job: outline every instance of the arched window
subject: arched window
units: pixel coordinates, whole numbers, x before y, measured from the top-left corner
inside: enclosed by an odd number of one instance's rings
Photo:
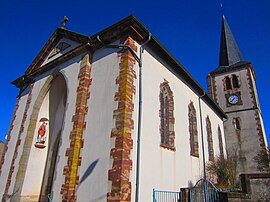
[[[225,77],[225,82],[226,90],[232,89],[231,80],[229,77]]]
[[[239,81],[237,76],[233,74],[232,77],[233,88],[239,88],[240,86],[239,85]]]
[[[198,138],[197,125],[197,121],[196,112],[194,107],[193,102],[191,102],[188,107],[188,112],[189,124],[190,142],[190,155],[194,156],[199,157],[198,144]]]
[[[169,86],[168,81],[165,80],[164,82],[160,84],[160,96],[159,94],[160,102],[160,121],[161,121],[160,125],[161,143],[161,147],[167,148],[167,149],[175,151],[175,146],[174,141],[175,137],[174,126],[175,119],[174,121],[174,105],[173,94]]]
[[[218,132],[219,146],[220,154],[223,159],[224,157],[223,144],[221,130],[219,125],[218,128]]]
[[[213,141],[212,134],[211,123],[209,117],[210,116],[207,116],[206,121],[207,138],[208,145],[209,161],[213,161],[214,160],[214,156]]]

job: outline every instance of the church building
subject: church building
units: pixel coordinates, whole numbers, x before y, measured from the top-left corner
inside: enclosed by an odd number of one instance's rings
[[[70,201],[87,202],[91,201],[110,202],[152,201],[152,189],[179,191],[180,187],[188,187],[204,177],[204,164],[220,155],[226,157],[229,150],[235,146],[241,154],[242,168],[252,170],[255,166],[247,164],[253,154],[249,152],[244,139],[249,138],[246,131],[253,127],[257,135],[251,140],[262,147],[266,145],[265,137],[255,85],[255,76],[251,63],[244,62],[233,38],[225,18],[223,18],[220,63],[218,68],[208,75],[209,94],[204,90],[184,68],[134,16],[130,16],[91,36],[85,36],[65,29],[66,17],[62,23],[62,27],[56,30],[23,75],[11,83],[20,89],[5,146],[4,154],[0,164],[0,197],[3,201],[22,202],[41,201]],[[240,56],[231,56],[236,53]]]

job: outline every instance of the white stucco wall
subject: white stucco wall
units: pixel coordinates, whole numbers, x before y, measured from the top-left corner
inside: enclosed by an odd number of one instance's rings
[[[141,147],[140,192],[140,201],[152,201],[152,188],[163,190],[179,191],[180,187],[187,187],[195,182],[203,176],[202,152],[200,125],[200,116],[198,100],[198,96],[175,75],[151,54],[147,51],[144,51],[143,58],[143,105],[142,124]],[[175,122],[174,126],[175,136],[175,152],[160,147],[160,143],[161,139],[159,130],[160,126],[160,119],[159,115],[160,105],[159,97],[160,89],[160,85],[165,79],[168,81],[174,97],[174,112]],[[208,159],[208,151],[205,119],[208,114],[211,122],[214,148],[215,155],[219,154],[218,136],[217,129],[219,124],[222,132],[224,148],[225,151],[225,145],[222,120],[202,101],[202,115],[205,152],[205,158]],[[200,158],[192,157],[190,151],[188,117],[188,106],[192,100],[196,110],[199,148],[199,154]]]
[[[79,185],[77,192],[78,201],[87,202],[91,199],[93,201],[107,201],[107,193],[112,189],[108,180],[108,170],[112,168],[112,161],[110,157],[110,151],[114,146],[114,142],[111,136],[111,131],[114,126],[113,112],[117,107],[117,103],[114,99],[115,94],[118,90],[118,84],[116,84],[116,79],[119,74],[119,58],[115,49],[101,49],[94,53],[91,73],[92,83],[90,87],[90,98],[87,104],[88,108],[88,112],[86,116],[86,127],[83,138],[84,140],[84,146],[81,151],[82,163],[79,169],[79,175],[81,179],[86,170],[94,161],[98,160],[98,161],[92,173]]]

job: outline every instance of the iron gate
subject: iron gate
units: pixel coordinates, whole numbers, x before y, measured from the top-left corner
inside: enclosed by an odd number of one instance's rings
[[[181,192],[167,191],[159,190],[153,189],[153,202],[180,202],[181,196]]]
[[[201,179],[196,183],[194,187],[190,189],[190,201],[193,202],[219,202],[219,196],[220,190],[216,187],[215,187],[211,181],[205,179]]]

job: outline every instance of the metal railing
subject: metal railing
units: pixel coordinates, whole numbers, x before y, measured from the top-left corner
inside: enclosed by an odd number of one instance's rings
[[[153,202],[180,202],[181,196],[181,192],[169,191],[164,191],[153,189]]]

